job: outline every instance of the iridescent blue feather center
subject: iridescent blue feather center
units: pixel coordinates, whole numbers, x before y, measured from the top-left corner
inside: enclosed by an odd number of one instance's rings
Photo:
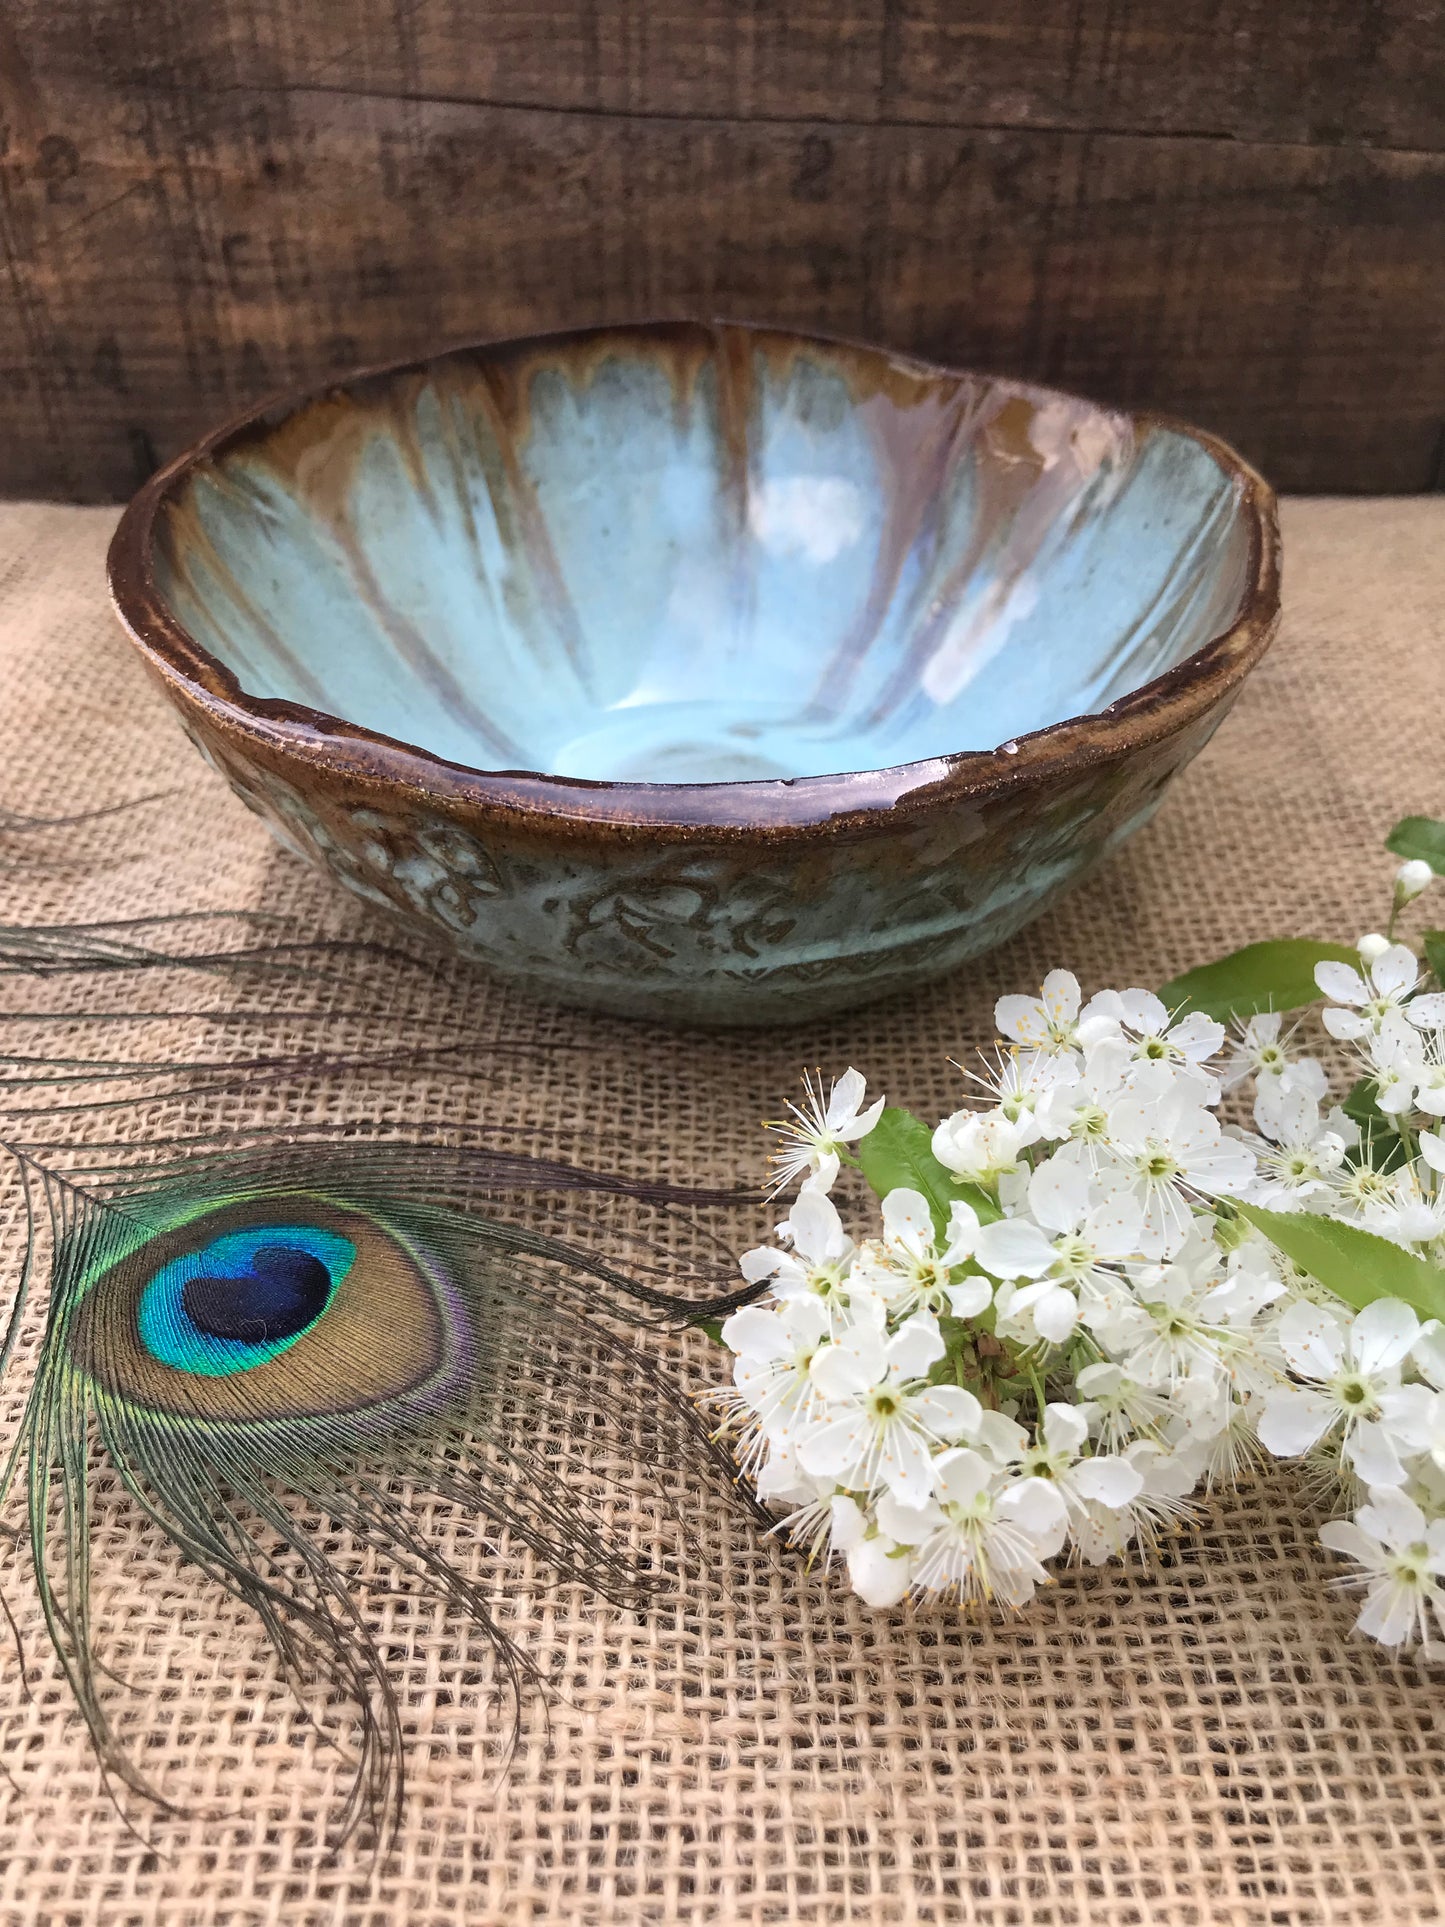
[[[146,1283],[137,1311],[139,1334],[146,1351],[160,1363],[200,1376],[223,1377],[262,1365],[297,1342],[318,1322],[357,1257],[356,1245],[337,1233],[304,1224],[279,1224],[228,1233],[167,1263]]]

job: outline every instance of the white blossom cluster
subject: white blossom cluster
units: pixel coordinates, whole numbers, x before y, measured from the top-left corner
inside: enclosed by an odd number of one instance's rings
[[[1359,966],[1320,964],[1324,1029],[1357,1060],[1349,1113],[1331,1098],[1326,1071],[1273,1012],[1234,1029],[1199,1014],[1177,1017],[1146,989],[1103,990],[1086,1002],[1070,972],[1052,971],[1038,996],[1004,996],[996,1006],[998,1040],[973,1100],[935,1126],[927,1168],[946,1184],[882,1186],[881,1220],[855,1238],[831,1195],[845,1167],[870,1168],[868,1137],[891,1127],[855,1069],[791,1109],[777,1190],[798,1190],[774,1243],[746,1253],[742,1272],[765,1293],[726,1320],[721,1336],[734,1354],[733,1385],[713,1393],[740,1463],[791,1539],[819,1558],[843,1560],[854,1590],[873,1607],[928,1593],[1022,1607],[1060,1558],[1096,1563],[1152,1543],[1191,1514],[1191,1495],[1231,1482],[1266,1454],[1307,1457],[1354,1515],[1325,1526],[1322,1542],[1355,1562],[1345,1582],[1365,1589],[1359,1626],[1390,1646],[1445,1638],[1445,1329],[1391,1296],[1354,1310],[1295,1265],[1236,1205],[1343,1220],[1437,1265],[1445,1260],[1445,993],[1429,990],[1410,946],[1370,935],[1359,942]],[[1396,912],[1413,894],[1405,866],[1396,884]]]

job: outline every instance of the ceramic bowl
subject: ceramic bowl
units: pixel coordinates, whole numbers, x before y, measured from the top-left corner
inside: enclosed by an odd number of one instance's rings
[[[939,976],[1010,935],[1150,817],[1173,774],[1205,744],[1278,620],[1277,536],[1272,492],[1228,447],[1184,425],[832,340],[732,325],[657,324],[463,348],[268,407],[206,439],[144,486],[117,530],[109,566],[117,611],[198,746],[290,849],[533,992],[629,1014],[732,1025],[803,1019]]]

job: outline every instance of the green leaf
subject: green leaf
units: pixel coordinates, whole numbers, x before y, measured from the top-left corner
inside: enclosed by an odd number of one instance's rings
[[[1406,817],[1396,824],[1386,839],[1386,848],[1403,859],[1416,859],[1425,861],[1437,875],[1445,876],[1445,821],[1422,816]]]
[[[721,1345],[725,1342],[722,1335],[722,1323],[718,1320],[697,1320],[694,1328],[700,1330],[715,1343]]]
[[[909,1188],[919,1192],[928,1200],[939,1240],[945,1238],[951,1204],[959,1199],[970,1203],[982,1223],[1000,1218],[1000,1209],[980,1187],[960,1181],[939,1162],[932,1152],[932,1132],[920,1118],[900,1107],[886,1107],[873,1129],[857,1143],[856,1152],[864,1176],[880,1200],[896,1189]]]
[[[1428,1262],[1377,1235],[1338,1220],[1307,1213],[1280,1213],[1235,1201],[1235,1208],[1292,1260],[1345,1302],[1359,1309],[1381,1297],[1396,1297],[1413,1306],[1424,1318],[1445,1317],[1445,1268]]]
[[[1344,1113],[1362,1128],[1377,1126],[1383,1121],[1376,1107],[1376,1086],[1374,1080],[1366,1077],[1358,1080],[1352,1087],[1341,1106]]]
[[[1160,989],[1160,998],[1171,1011],[1201,1012],[1222,1022],[1234,1014],[1243,1017],[1271,1010],[1286,1011],[1317,1002],[1322,996],[1313,979],[1316,964],[1334,960],[1359,968],[1358,954],[1352,947],[1317,940],[1299,939],[1258,942],[1244,947],[1220,959],[1178,976]]]
[[[1425,961],[1439,983],[1445,987],[1445,931],[1429,930],[1424,933],[1423,942]]]

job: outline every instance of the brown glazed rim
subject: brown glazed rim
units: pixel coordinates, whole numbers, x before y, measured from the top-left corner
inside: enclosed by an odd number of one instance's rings
[[[743,329],[782,348],[802,344],[882,357],[901,371],[957,379],[970,373],[849,340],[743,323],[641,322],[458,344],[428,355],[360,368],[324,386],[280,395],[218,428],[154,474],[130,501],[109,547],[108,574],[113,605],[126,631],[177,702],[272,768],[298,762],[322,785],[329,774],[382,798],[399,790],[514,829],[630,839],[647,829],[669,840],[790,841],[845,832],[879,833],[919,815],[1083,770],[1156,744],[1203,718],[1227,696],[1266,651],[1279,619],[1279,552],[1275,496],[1267,483],[1218,437],[1162,414],[1134,413],[1131,421],[1189,436],[1233,479],[1249,528],[1249,569],[1241,606],[1232,624],[1181,663],[1100,712],[1057,722],[991,751],[967,751],[883,769],[795,778],[689,784],[589,781],[530,770],[476,770],[302,704],[246,695],[233,673],[200,646],[164,603],[154,575],[154,530],[160,505],[197,465],[310,404],[357,384],[483,353],[583,350],[608,341],[691,340],[716,328]],[[1019,392],[1056,398],[1065,392],[1012,381]]]

